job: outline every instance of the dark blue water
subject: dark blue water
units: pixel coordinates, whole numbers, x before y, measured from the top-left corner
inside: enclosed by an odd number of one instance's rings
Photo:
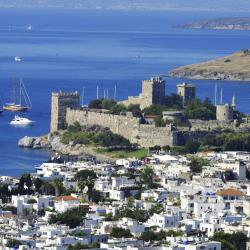
[[[99,85],[101,95],[104,89],[108,89],[110,98],[113,96],[114,86],[117,85],[117,99],[125,99],[129,95],[136,95],[140,92],[141,80],[160,74],[165,74],[170,70],[181,65],[194,63],[228,54],[249,47],[250,32],[244,31],[222,31],[184,30],[172,28],[173,26],[191,21],[195,19],[221,17],[221,13],[191,12],[125,12],[99,11],[89,12],[85,11],[53,10],[29,10],[25,9],[11,10],[5,9],[0,11],[0,101],[4,102],[10,99],[12,84],[12,78],[23,78],[33,104],[33,109],[25,115],[36,122],[35,126],[26,128],[16,128],[9,125],[10,120],[14,117],[12,113],[4,112],[0,118],[0,174],[7,175],[19,175],[25,171],[32,171],[35,165],[47,160],[48,156],[47,152],[20,149],[16,146],[19,138],[25,135],[40,135],[49,132],[50,110],[50,96],[52,91],[80,91],[85,86],[85,94],[84,103],[87,104],[89,100],[96,97],[96,86]],[[224,101],[230,101],[233,94],[236,95],[239,110],[250,113],[249,101],[250,97],[250,84],[235,82],[217,82],[218,87],[223,87]],[[213,98],[214,81],[191,81],[196,84],[199,97],[208,97]],[[176,79],[167,79],[167,93],[175,92],[175,85],[181,81]],[[227,13],[227,16],[247,16],[247,13]],[[23,56],[23,61],[19,63],[13,61],[15,56]],[[32,25],[31,32],[26,29],[28,25]]]

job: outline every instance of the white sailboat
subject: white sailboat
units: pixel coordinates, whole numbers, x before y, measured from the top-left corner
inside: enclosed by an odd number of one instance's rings
[[[28,94],[24,84],[22,80],[20,80],[19,83],[19,91],[16,91],[16,84],[14,81],[13,96],[13,102],[11,103],[7,103],[3,106],[3,110],[18,112],[22,111],[26,111],[32,107],[31,101]],[[25,105],[22,104],[22,101],[26,102],[25,103]],[[18,93],[18,97],[17,95]],[[18,99],[20,100],[17,100]]]

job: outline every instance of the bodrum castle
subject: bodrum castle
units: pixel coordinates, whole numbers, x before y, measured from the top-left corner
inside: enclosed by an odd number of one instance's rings
[[[239,127],[240,120],[234,116],[235,108],[235,97],[232,98],[232,104],[222,104],[214,106],[210,104],[214,110],[214,116],[205,120],[195,117],[192,110],[188,113],[186,109],[190,104],[196,100],[196,87],[192,84],[182,83],[177,85],[177,93],[172,95],[182,106],[178,108],[165,108],[160,115],[163,122],[160,126],[156,124],[154,115],[146,115],[143,111],[144,110],[153,106],[160,107],[166,107],[168,97],[165,93],[165,82],[161,77],[157,76],[150,79],[142,81],[142,91],[139,96],[129,96],[127,100],[117,102],[124,106],[135,105],[139,106],[142,112],[142,117],[134,116],[132,112],[126,111],[115,114],[106,109],[101,108],[81,107],[80,102],[80,95],[78,92],[70,93],[58,92],[60,93],[52,93],[51,114],[51,133],[67,128],[67,126],[72,125],[77,121],[82,126],[97,125],[108,128],[114,133],[121,135],[133,143],[137,144],[142,147],[163,146],[172,146],[183,145],[189,140],[196,139],[205,135],[208,131],[215,130],[221,127],[234,129]]]

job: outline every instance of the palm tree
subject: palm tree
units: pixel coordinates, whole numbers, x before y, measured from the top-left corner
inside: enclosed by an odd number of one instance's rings
[[[55,190],[55,195],[58,196],[60,195],[62,188],[63,190],[63,185],[62,181],[58,178],[54,179],[52,184]]]
[[[93,189],[95,180],[92,176],[89,176],[85,179],[81,177],[78,180],[77,184],[79,188],[81,191],[82,192],[86,186],[87,188],[88,186],[88,190],[87,192],[89,201],[92,197],[93,193]]]
[[[84,189],[86,185],[86,184],[85,180],[81,177],[81,179],[80,177],[77,183],[78,187],[82,193]]]

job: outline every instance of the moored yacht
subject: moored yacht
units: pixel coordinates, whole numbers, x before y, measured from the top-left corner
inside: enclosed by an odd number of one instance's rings
[[[19,82],[19,89],[16,89],[16,84],[14,81],[13,88],[13,102],[9,103],[7,103],[3,106],[3,110],[16,112],[25,111],[26,111],[32,107],[31,101],[28,94],[24,84],[21,79]],[[22,101],[26,102],[24,103],[26,104],[22,104]]]
[[[16,115],[12,121],[9,123],[12,125],[23,125],[21,126],[31,125],[35,122],[34,121],[27,119],[29,118],[20,117]]]

